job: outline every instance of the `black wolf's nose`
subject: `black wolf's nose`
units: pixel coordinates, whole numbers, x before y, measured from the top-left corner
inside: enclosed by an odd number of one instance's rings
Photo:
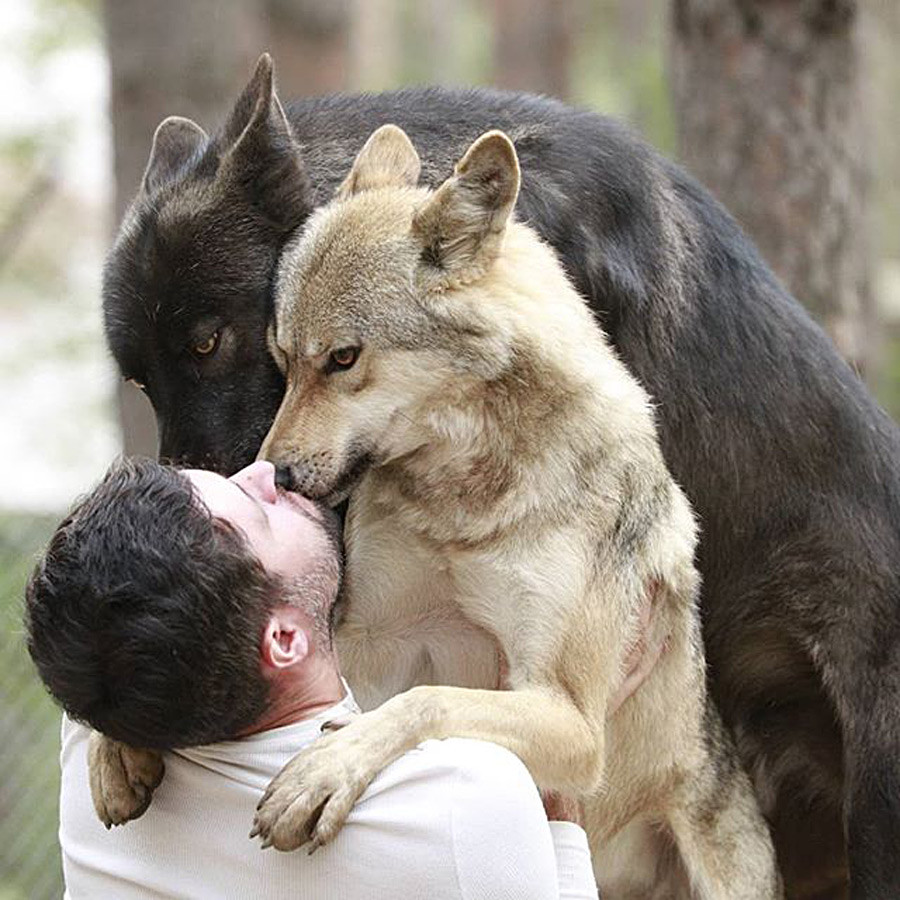
[[[294,480],[289,466],[276,465],[275,470],[275,484],[285,490],[289,491],[294,490]]]

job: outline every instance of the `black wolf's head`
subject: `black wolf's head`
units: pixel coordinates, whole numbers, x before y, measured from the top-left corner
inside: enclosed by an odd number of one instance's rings
[[[272,61],[265,55],[221,131],[211,138],[194,122],[173,116],[158,127],[142,185],[124,221],[104,271],[103,302],[106,337],[124,378],[132,379],[146,391],[156,413],[162,457],[230,473],[252,460],[275,414],[283,392],[283,378],[266,348],[266,327],[271,315],[270,287],[281,248],[292,231],[305,220],[311,209],[309,184],[297,143],[274,89]]]

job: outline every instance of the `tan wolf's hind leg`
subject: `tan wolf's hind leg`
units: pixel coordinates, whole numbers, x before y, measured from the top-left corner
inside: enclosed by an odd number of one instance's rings
[[[733,742],[712,705],[707,701],[705,727],[706,758],[679,788],[670,811],[669,824],[697,900],[782,900],[783,888],[768,827],[759,809],[749,778],[739,762]]]

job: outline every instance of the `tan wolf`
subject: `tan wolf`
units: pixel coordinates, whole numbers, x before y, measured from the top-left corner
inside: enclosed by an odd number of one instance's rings
[[[697,530],[687,501],[663,464],[649,398],[615,355],[550,248],[512,214],[521,180],[515,149],[504,133],[488,132],[472,145],[449,178],[434,192],[418,188],[420,161],[404,131],[387,125],[372,134],[331,205],[317,211],[282,259],[272,349],[287,378],[287,393],[259,455],[288,470],[295,489],[333,504],[352,493],[346,529],[346,606],[337,636],[341,664],[367,712],[340,731],[325,736],[287,765],[263,797],[255,828],[280,849],[330,841],[373,776],[393,759],[429,737],[464,736],[494,741],[518,754],[541,787],[581,797],[599,885],[608,898],[775,898],[782,894],[769,833],[730,739],[706,693],[697,601],[699,581],[693,560]],[[608,720],[605,712],[643,605],[655,593],[653,627],[668,638],[668,650],[641,688]],[[497,690],[502,665],[509,690]]]

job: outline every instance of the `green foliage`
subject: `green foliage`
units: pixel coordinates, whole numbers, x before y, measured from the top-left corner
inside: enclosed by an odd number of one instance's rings
[[[38,61],[62,49],[100,40],[102,27],[101,6],[99,0],[32,0],[37,14],[37,27],[31,32],[25,50],[34,60]]]
[[[44,142],[41,134],[32,132],[0,136],[0,157],[10,164],[19,166],[32,165],[35,158],[43,148]]]
[[[573,100],[601,112],[627,120],[646,138],[665,153],[673,155],[675,147],[675,125],[666,71],[664,50],[667,22],[667,4],[640,2],[631,10],[619,0],[601,0],[581,7],[572,61]]]
[[[900,325],[893,323],[883,330],[882,337],[882,362],[876,387],[876,394],[880,402],[895,421],[900,421]]]
[[[22,614],[23,590],[37,553],[49,537],[56,520],[16,515],[0,515],[0,732],[4,737],[0,750],[4,775],[0,791],[0,900],[38,900],[61,896],[62,878],[57,839],[59,778],[58,762],[60,715],[37,678],[23,642]]]

